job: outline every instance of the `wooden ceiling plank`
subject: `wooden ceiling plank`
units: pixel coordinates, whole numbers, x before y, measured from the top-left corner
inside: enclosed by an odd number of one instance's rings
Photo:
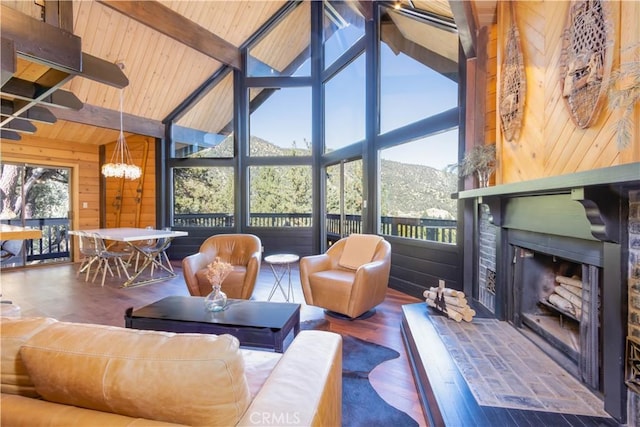
[[[17,57],[14,42],[10,40],[3,37],[0,42],[0,59],[1,77],[0,86],[4,85],[15,73],[17,69],[16,65],[17,63]]]
[[[146,1],[142,2],[132,1],[96,0],[101,4],[111,8],[177,41],[236,69],[241,69],[241,51],[230,43],[160,3],[156,1]]]
[[[17,53],[31,60],[44,63],[54,68],[74,73],[80,72],[82,64],[81,39],[73,34],[40,21],[23,14],[7,6],[1,5],[0,15],[3,37],[14,41]]]
[[[449,0],[449,4],[451,8],[458,31],[460,41],[467,59],[476,57],[477,47],[477,38],[478,30],[476,22],[477,22],[477,18],[475,17],[471,2],[466,0]]]
[[[59,119],[62,120],[116,130],[120,130],[120,112],[86,104],[80,111],[65,110],[58,108],[51,108],[52,113]],[[128,114],[123,114],[123,131],[158,138],[164,138],[164,126],[161,122],[140,117]]]

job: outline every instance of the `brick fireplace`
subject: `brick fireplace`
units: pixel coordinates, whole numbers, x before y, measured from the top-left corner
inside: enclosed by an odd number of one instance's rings
[[[626,351],[629,345],[625,336],[635,334],[637,340],[636,355],[640,355],[640,315],[636,326],[631,315],[627,320],[628,307],[636,301],[640,313],[640,281],[633,279],[635,273],[640,276],[640,165],[633,164],[522,183],[512,184],[461,192],[460,196],[475,213],[473,229],[466,232],[465,238],[474,242],[474,251],[465,252],[464,266],[474,272],[473,277],[466,278],[464,291],[499,319],[510,322],[603,400],[605,410],[619,422],[640,422],[635,413],[637,395],[626,386],[630,383]],[[637,384],[640,391],[640,371]]]

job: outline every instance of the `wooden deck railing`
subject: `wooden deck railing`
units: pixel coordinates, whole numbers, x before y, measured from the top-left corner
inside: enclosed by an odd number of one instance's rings
[[[381,217],[381,234],[402,237],[446,243],[456,243],[457,222],[453,220],[447,220],[427,218]],[[255,227],[311,227],[311,214],[302,214],[292,213],[290,214],[251,214],[248,226]],[[174,215],[174,227],[234,227],[234,220],[233,215],[223,214],[188,214],[186,215]],[[343,222],[338,214],[327,214],[326,219],[326,228],[329,241],[334,241],[341,236],[362,232],[362,219],[360,215],[346,215]]]
[[[25,220],[24,225],[21,219],[17,219],[1,220],[2,223],[19,226],[25,226],[31,228],[42,230],[42,238],[25,240],[24,250],[26,251],[26,258],[27,262],[70,258],[69,247],[70,249],[68,232],[70,225],[70,220],[67,218],[31,218]]]

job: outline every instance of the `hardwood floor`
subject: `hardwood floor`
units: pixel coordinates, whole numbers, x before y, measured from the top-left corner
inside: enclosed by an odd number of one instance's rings
[[[121,288],[122,279],[107,277],[104,287],[100,286],[99,279],[95,283],[85,282],[83,276],[76,277],[77,263],[0,271],[0,287],[3,300],[10,300],[20,306],[22,316],[45,316],[64,321],[124,326],[124,312],[129,307],[139,308],[168,295],[188,295],[179,265],[173,264],[178,275],[172,279],[139,287]],[[400,331],[402,319],[402,305],[422,301],[389,288],[386,300],[377,309],[377,313],[369,319],[356,321],[337,319],[325,315],[322,309],[305,305],[300,284],[298,268],[292,268],[291,277],[294,284],[294,302],[302,303],[301,321],[328,320],[328,330],[353,336],[392,348],[400,353],[400,357],[382,364],[370,374],[371,383],[383,399],[393,406],[407,413],[422,426],[428,425],[422,410]],[[253,296],[255,300],[267,300],[274,282],[274,277],[268,265],[263,264]],[[283,295],[277,290],[272,301],[283,301]]]

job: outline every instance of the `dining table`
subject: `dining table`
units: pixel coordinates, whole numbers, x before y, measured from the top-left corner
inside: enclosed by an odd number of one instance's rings
[[[160,261],[158,256],[164,252],[174,238],[187,236],[188,232],[163,229],[137,228],[122,227],[120,228],[108,228],[77,230],[71,230],[68,234],[75,235],[80,235],[84,233],[92,234],[106,241],[121,242],[125,243],[131,250],[133,254],[140,256],[143,261],[140,267],[131,272],[125,271],[126,280],[121,287],[125,288],[139,286],[168,279],[177,276],[172,268],[166,266]],[[153,250],[144,250],[143,245],[135,244],[142,241],[160,241],[164,243],[153,246]],[[152,273],[150,276],[142,274],[147,270],[152,269],[152,267],[165,272],[166,274],[155,277]]]

